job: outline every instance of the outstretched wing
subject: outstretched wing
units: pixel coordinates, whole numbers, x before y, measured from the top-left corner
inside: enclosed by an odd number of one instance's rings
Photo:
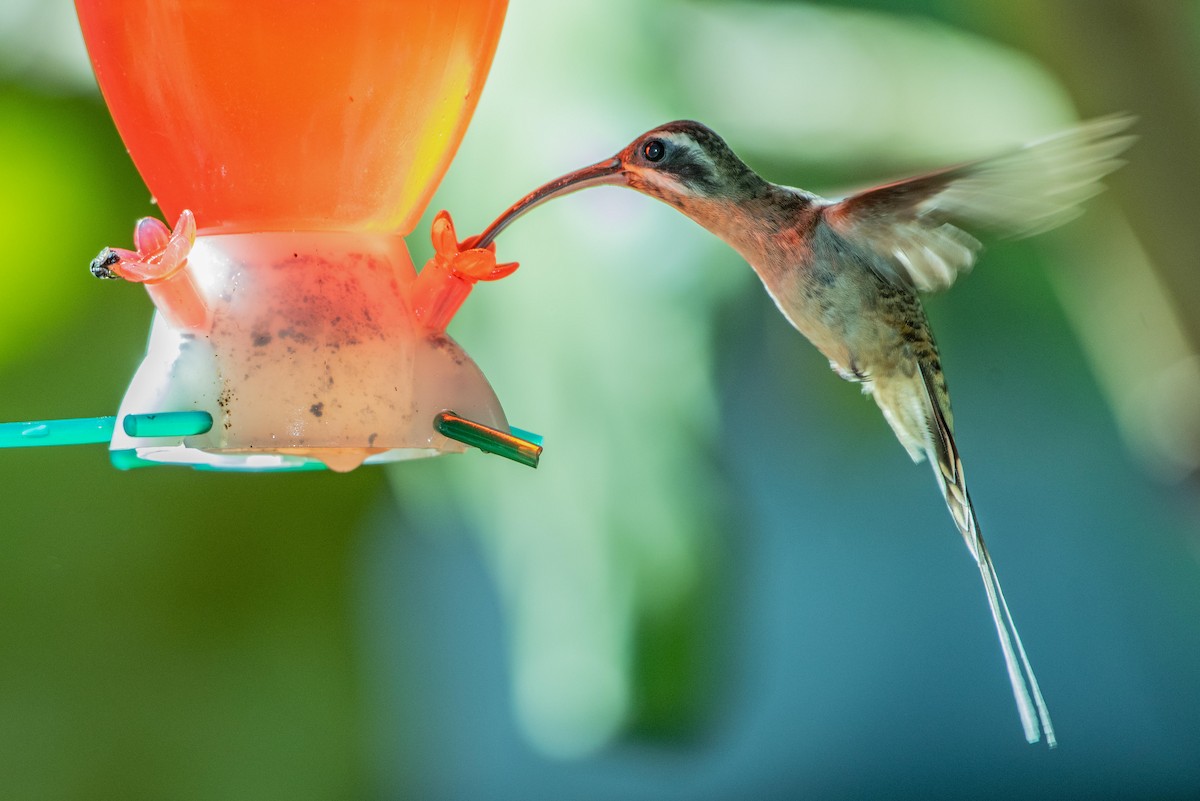
[[[957,225],[977,226],[1011,236],[1028,236],[1053,228],[1080,214],[1080,203],[1103,190],[1099,180],[1125,163],[1117,157],[1136,137],[1122,134],[1134,121],[1132,116],[1120,115],[1099,118],[1024,146],[1010,153],[869,189],[827,206],[823,212],[826,221],[842,236],[867,245],[884,258],[891,271],[883,276],[891,281],[927,292],[949,288],[959,273],[970,269],[980,246],[976,239]]]

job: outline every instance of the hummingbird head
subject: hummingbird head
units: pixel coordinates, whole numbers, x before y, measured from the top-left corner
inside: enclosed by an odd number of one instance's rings
[[[704,125],[693,121],[676,121],[655,128],[640,136],[613,157],[564,175],[540,187],[516,203],[481,234],[474,246],[486,247],[496,235],[519,216],[548,200],[592,186],[603,185],[627,186],[663,201],[694,217],[709,216],[714,206],[730,208],[739,200],[752,194],[766,183],[737,157],[720,136]],[[708,210],[703,216],[700,208]]]
[[[692,121],[677,121],[656,128],[642,135],[618,154],[624,183],[632,188],[676,206],[684,207],[695,201],[737,201],[756,176],[715,132],[700,123]]]

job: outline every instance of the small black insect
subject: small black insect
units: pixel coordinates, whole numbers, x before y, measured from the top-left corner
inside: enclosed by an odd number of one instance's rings
[[[111,266],[121,261],[119,255],[110,248],[106,247],[90,262],[90,272],[96,278],[109,280],[118,279],[120,276],[111,269]]]

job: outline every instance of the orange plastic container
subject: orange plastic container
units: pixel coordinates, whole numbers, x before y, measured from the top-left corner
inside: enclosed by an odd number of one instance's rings
[[[132,158],[169,221],[191,208],[201,233],[300,230],[411,231],[454,155],[477,101],[495,50],[507,3],[503,0],[352,0],[76,0],[77,11],[99,85]]]

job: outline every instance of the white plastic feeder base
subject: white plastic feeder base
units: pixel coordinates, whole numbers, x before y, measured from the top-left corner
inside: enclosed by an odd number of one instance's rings
[[[236,470],[294,469],[319,461],[333,470],[346,471],[365,463],[379,463],[463,451],[465,446],[434,431],[433,420],[444,409],[505,432],[509,427],[497,397],[478,367],[449,336],[424,329],[413,317],[407,298],[416,274],[403,239],[396,236],[341,233],[264,233],[198,236],[187,264],[211,315],[200,331],[174,328],[163,314],[155,314],[147,353],[123,399],[111,448],[151,461]],[[210,413],[214,424],[208,433],[182,438],[135,438],[124,434],[121,425],[126,415],[196,410]]]

